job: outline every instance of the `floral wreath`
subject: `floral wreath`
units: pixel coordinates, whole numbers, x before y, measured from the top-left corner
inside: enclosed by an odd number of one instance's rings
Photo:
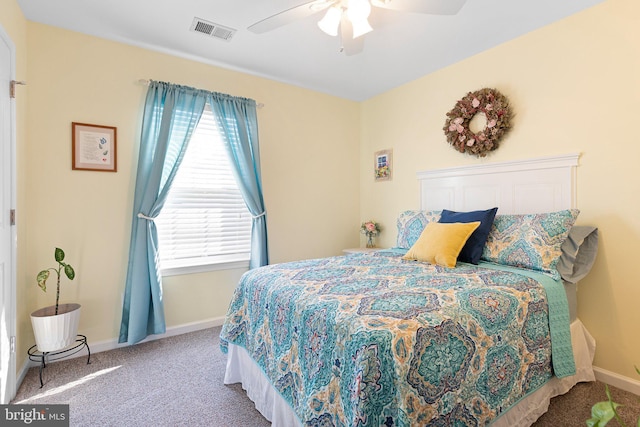
[[[462,153],[466,153],[480,157],[485,157],[487,152],[497,149],[499,140],[511,128],[510,121],[512,114],[507,98],[495,89],[485,88],[477,91],[468,93],[465,97],[458,101],[452,110],[447,113],[447,119],[443,128],[448,142],[457,150]],[[484,113],[486,117],[486,127],[476,134],[469,129],[469,124],[472,118],[479,113]]]

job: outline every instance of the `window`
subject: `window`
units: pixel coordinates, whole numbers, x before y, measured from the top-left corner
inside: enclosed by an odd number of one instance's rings
[[[220,129],[213,116],[211,108],[207,105],[189,144],[182,162],[174,180],[161,214],[155,220],[158,230],[160,260],[162,273],[165,276],[218,269],[248,266],[250,253],[252,218],[244,202],[233,175],[223,143]]]

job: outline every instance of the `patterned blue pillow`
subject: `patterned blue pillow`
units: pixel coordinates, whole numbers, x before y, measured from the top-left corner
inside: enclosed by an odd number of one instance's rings
[[[548,213],[520,215],[497,215],[486,242],[481,259],[500,264],[539,271],[549,274],[556,280],[561,279],[556,267],[562,252],[561,248],[569,233],[579,213],[576,209]]]
[[[433,211],[423,211],[407,210],[409,211],[402,212],[397,219],[397,228],[398,232],[397,239],[397,248],[410,249],[418,239],[425,227],[430,222],[439,222],[441,210]]]

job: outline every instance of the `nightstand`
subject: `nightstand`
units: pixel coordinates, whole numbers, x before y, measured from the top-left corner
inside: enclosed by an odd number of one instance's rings
[[[349,248],[345,249],[343,249],[344,254],[361,253],[366,253],[380,250],[383,248]]]

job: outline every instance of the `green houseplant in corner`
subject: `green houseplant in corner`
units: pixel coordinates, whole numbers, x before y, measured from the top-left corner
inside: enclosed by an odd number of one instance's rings
[[[76,339],[80,313],[80,304],[59,304],[61,279],[62,271],[70,281],[75,278],[75,271],[72,266],[64,261],[65,257],[64,251],[59,248],[55,248],[54,256],[57,266],[40,271],[37,276],[37,285],[46,292],[46,283],[52,272],[57,276],[55,305],[42,308],[30,314],[37,347],[40,352],[50,352],[62,349],[72,344]]]
[[[606,401],[599,402],[593,405],[591,412],[592,418],[586,421],[586,425],[589,427],[605,427],[609,421],[615,418],[618,423],[621,427],[627,427],[618,412],[618,408],[623,406],[613,401],[613,399],[610,391],[608,385],[605,385],[605,390],[608,400]],[[636,427],[640,427],[640,416],[639,416],[635,425]],[[635,367],[636,372],[640,375],[640,369]]]

